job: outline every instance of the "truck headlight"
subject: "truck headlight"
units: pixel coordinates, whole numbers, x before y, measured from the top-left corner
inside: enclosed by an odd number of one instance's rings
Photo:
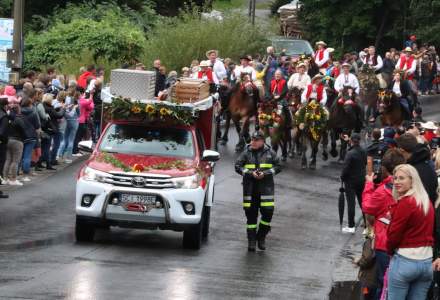
[[[195,189],[199,187],[201,183],[201,178],[202,177],[197,174],[194,175],[185,177],[180,177],[172,178],[171,180],[176,188],[185,189]]]
[[[109,177],[109,174],[104,172],[93,169],[89,167],[86,167],[83,172],[83,174],[82,178],[85,180],[90,181],[105,182],[105,179]]]

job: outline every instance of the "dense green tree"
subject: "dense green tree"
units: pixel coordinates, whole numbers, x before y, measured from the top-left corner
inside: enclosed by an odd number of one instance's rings
[[[367,1],[361,0],[302,0],[302,7],[300,13],[300,19],[306,31],[306,37],[312,41],[325,40],[331,46],[343,51],[358,50],[373,44],[382,50],[392,47],[401,48],[409,34],[416,33],[422,42],[440,43],[440,24],[437,20],[440,10],[440,0],[371,0]]]

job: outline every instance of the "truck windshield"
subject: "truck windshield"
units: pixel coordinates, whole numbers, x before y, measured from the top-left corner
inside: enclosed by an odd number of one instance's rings
[[[107,152],[112,152],[130,154],[155,155],[161,156],[184,157],[192,158],[194,155],[194,149],[192,133],[186,129],[166,128],[149,128],[144,126],[128,125],[121,125],[113,124],[106,132],[100,144],[100,151]]]
[[[272,43],[275,49],[278,53],[282,51],[284,49],[286,50],[286,54],[291,55],[300,55],[305,54],[309,55],[313,53],[313,49],[311,47],[306,41],[300,40],[274,40]]]

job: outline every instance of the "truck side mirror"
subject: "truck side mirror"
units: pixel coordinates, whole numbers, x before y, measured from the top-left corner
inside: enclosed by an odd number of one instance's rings
[[[202,157],[202,161],[215,162],[219,160],[220,158],[220,153],[216,152],[218,151],[208,150],[204,150],[203,153]]]
[[[91,152],[89,153],[93,152],[93,143],[90,139],[90,141],[83,141],[79,142],[78,147],[81,150],[85,152]]]

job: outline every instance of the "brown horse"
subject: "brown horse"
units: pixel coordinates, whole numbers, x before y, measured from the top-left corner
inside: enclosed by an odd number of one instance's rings
[[[345,134],[350,136],[352,131],[358,132],[362,129],[363,121],[363,111],[356,99],[353,89],[349,87],[344,87],[340,97],[333,104],[330,110],[330,115],[328,123],[328,127],[331,139],[331,149],[330,154],[335,158],[338,154],[336,148],[337,140],[340,140],[341,145],[339,155],[339,162],[343,162],[347,149],[347,142],[341,137]]]
[[[303,107],[295,114],[295,121],[298,126],[299,130],[298,132],[302,147],[301,164],[301,168],[306,170],[307,166],[306,150],[307,152],[307,143],[310,143],[311,151],[311,157],[309,167],[311,169],[316,169],[316,158],[321,140],[323,139],[326,134],[327,120],[327,114],[323,108],[314,100],[313,100]],[[327,152],[326,145],[323,143],[323,156],[327,157]]]
[[[223,145],[227,143],[228,139],[228,134],[230,126],[230,121],[232,120],[239,136],[239,140],[236,146],[236,151],[240,152],[243,150],[247,140],[249,140],[249,133],[250,121],[252,117],[256,116],[257,112],[258,92],[255,91],[254,87],[250,81],[247,80],[245,75],[241,83],[237,83],[232,89],[231,95],[230,97],[226,116],[225,131],[221,139]],[[240,122],[242,122],[242,126],[240,126]]]
[[[258,116],[260,129],[263,131],[266,137],[270,137],[272,149],[276,152],[281,148],[281,155],[282,161],[286,161],[288,153],[288,146],[291,140],[290,127],[286,122],[286,117],[283,111],[282,105],[277,103],[277,102],[273,100],[260,103],[258,111]]]
[[[302,150],[299,131],[298,126],[292,123],[292,131],[290,141],[288,145],[289,151],[289,157],[294,157],[295,153],[295,147],[296,149],[296,154],[300,155],[302,154]],[[302,90],[296,87],[295,87],[289,91],[288,98],[288,102],[290,110],[293,116],[295,116],[296,112],[300,109],[301,105],[301,98]]]
[[[379,82],[374,70],[370,67],[368,65],[364,65],[360,70],[358,75],[360,87],[360,97],[365,107],[365,117],[367,124],[370,118],[374,117],[377,105],[378,97],[377,93],[380,87]]]
[[[400,100],[393,91],[384,89],[380,89],[378,93],[378,110],[381,115],[380,119],[382,126],[389,126],[396,127],[400,126],[405,118],[405,113],[400,102]]]

